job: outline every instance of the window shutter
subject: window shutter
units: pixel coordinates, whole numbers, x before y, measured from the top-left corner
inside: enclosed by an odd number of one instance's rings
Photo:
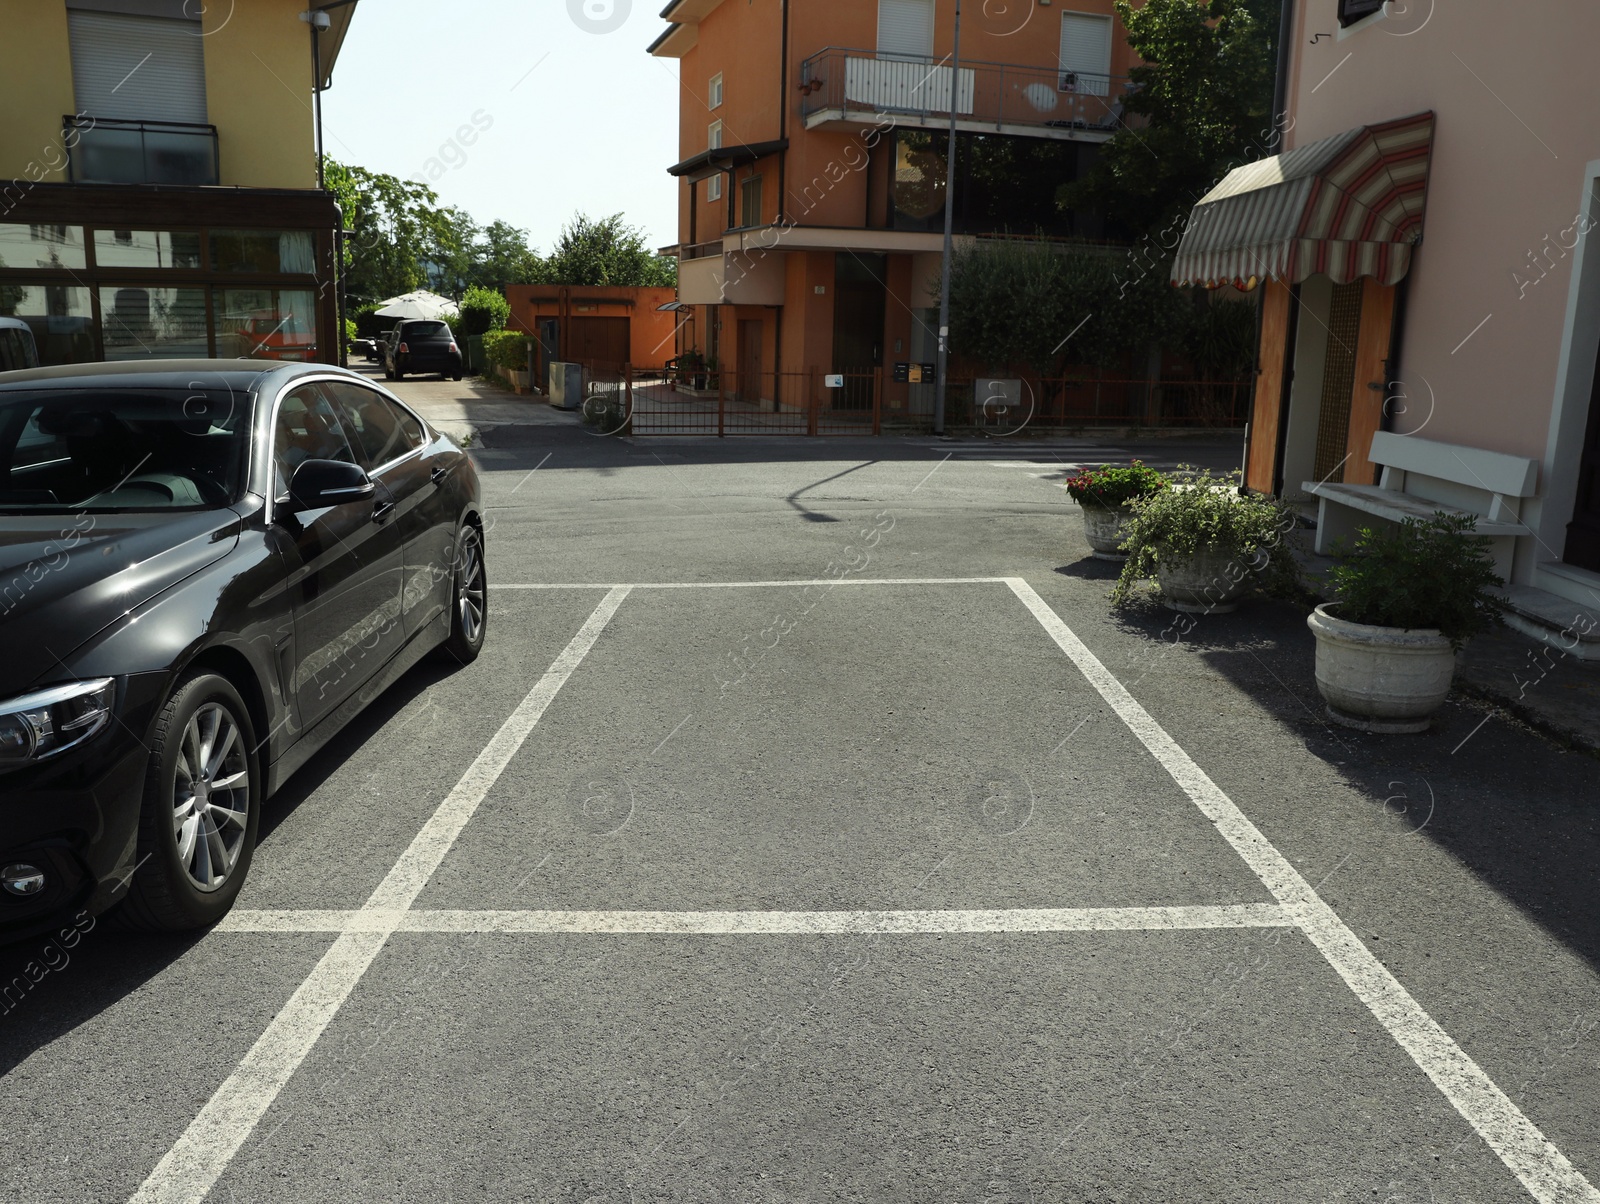
[[[1340,0],[1338,17],[1341,27],[1346,27],[1383,8],[1384,0]]]
[[[877,53],[881,57],[916,58],[931,58],[933,53],[934,15],[934,0],[879,0],[878,37]]]
[[[76,10],[69,10],[71,57],[78,111],[99,118],[206,124],[207,118],[203,42],[197,22]]]
[[[1112,19],[1108,16],[1064,11],[1060,50],[1061,90],[1104,96],[1109,93],[1109,82],[1112,35]]]

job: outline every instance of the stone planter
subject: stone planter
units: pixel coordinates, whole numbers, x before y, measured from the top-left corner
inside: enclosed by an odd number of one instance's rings
[[[1218,551],[1202,551],[1180,564],[1170,564],[1158,554],[1155,576],[1161,591],[1163,603],[1173,610],[1190,613],[1229,613],[1236,609],[1238,600],[1250,586],[1250,576],[1241,558]]]
[[[1092,556],[1099,559],[1120,562],[1127,560],[1127,553],[1121,551],[1119,546],[1123,538],[1125,525],[1132,516],[1132,508],[1127,506],[1112,507],[1088,505],[1081,505],[1086,538],[1092,550]]]
[[[1329,613],[1335,604],[1322,604],[1306,620],[1316,639],[1316,684],[1327,705],[1328,718],[1341,725],[1370,732],[1391,733],[1421,732],[1429,728],[1431,714],[1445,701],[1454,673],[1455,655],[1449,640],[1433,629],[1392,628],[1352,623]]]

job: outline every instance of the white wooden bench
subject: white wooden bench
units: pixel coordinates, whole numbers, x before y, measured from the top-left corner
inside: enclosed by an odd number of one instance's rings
[[[1318,554],[1331,554],[1335,540],[1353,541],[1360,526],[1371,526],[1371,517],[1396,523],[1409,519],[1427,520],[1439,512],[1476,518],[1475,534],[1492,537],[1497,573],[1510,580],[1515,537],[1533,534],[1519,519],[1524,502],[1535,495],[1539,467],[1537,460],[1383,431],[1374,434],[1368,458],[1383,469],[1378,486],[1308,482],[1302,488],[1318,498],[1319,510],[1315,549]]]

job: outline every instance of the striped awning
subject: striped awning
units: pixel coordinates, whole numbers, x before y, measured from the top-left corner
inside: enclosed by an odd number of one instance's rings
[[[1343,284],[1367,275],[1392,286],[1408,272],[1413,246],[1420,241],[1434,122],[1432,111],[1383,124],[1362,127],[1235,169],[1193,208],[1170,275],[1174,284],[1252,288],[1268,277],[1293,284],[1322,273]]]

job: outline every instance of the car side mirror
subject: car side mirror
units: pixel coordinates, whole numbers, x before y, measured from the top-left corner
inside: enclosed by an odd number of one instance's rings
[[[289,485],[290,499],[296,510],[301,511],[334,506],[361,501],[373,497],[375,486],[364,470],[356,464],[340,461],[311,459],[303,462],[295,469]]]

